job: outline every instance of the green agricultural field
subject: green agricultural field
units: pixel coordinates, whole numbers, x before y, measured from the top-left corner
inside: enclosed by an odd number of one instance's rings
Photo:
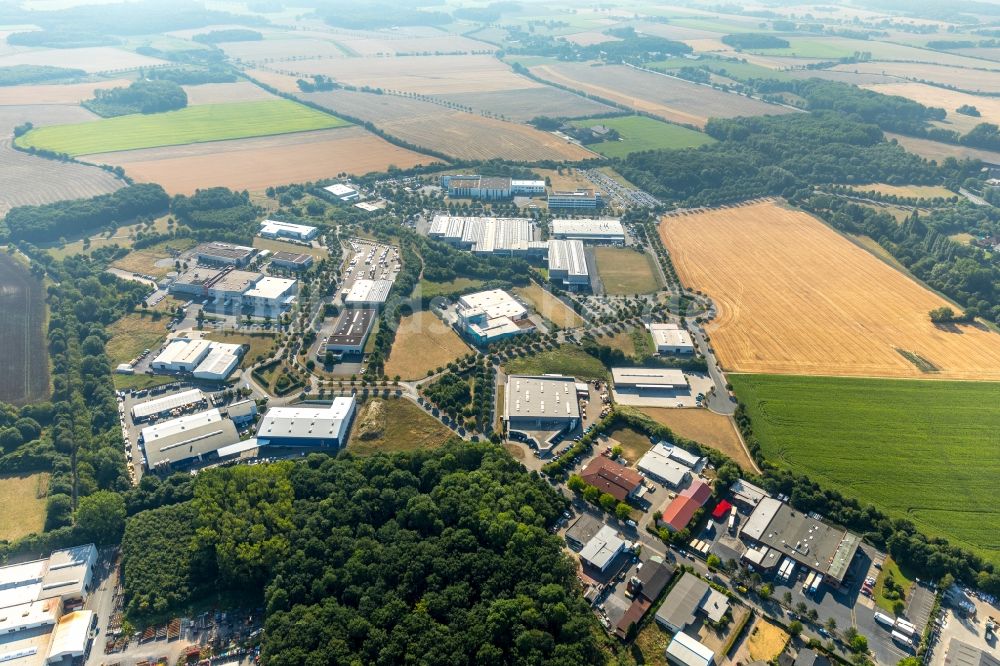
[[[642,116],[626,116],[624,117],[576,121],[574,125],[584,127],[601,124],[618,131],[622,139],[618,141],[607,141],[586,146],[608,157],[624,157],[634,152],[645,150],[690,148],[716,142],[713,138],[701,132]]]
[[[996,481],[1000,473],[1000,383],[866,379],[730,374],[729,378],[739,399],[746,405],[767,460],[792,468],[828,487],[873,504],[894,516],[910,519],[926,534],[945,537],[1000,564],[1000,506],[996,501]]]
[[[784,81],[791,80],[795,77],[786,72],[772,69],[751,63],[719,58],[703,57],[697,60],[692,60],[684,58],[675,58],[649,63],[647,67],[669,73],[673,70],[677,70],[685,67],[702,69],[729,78],[743,81],[751,79],[772,79]]]
[[[154,114],[136,114],[77,124],[51,126],[34,129],[16,140],[20,147],[34,147],[76,156],[80,155],[281,134],[346,126],[346,121],[288,100],[272,100],[193,106],[176,111]]]

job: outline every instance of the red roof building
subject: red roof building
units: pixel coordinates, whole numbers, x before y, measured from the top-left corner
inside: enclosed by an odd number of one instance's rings
[[[597,487],[601,492],[611,494],[617,501],[624,501],[638,491],[642,484],[643,477],[637,472],[603,456],[597,456],[581,471],[580,476],[588,485]]]
[[[716,506],[712,513],[713,520],[723,520],[729,513],[732,507],[731,503],[726,500],[721,500]]]
[[[680,493],[676,498],[672,500],[662,513],[660,524],[665,526],[672,531],[680,531],[686,527],[698,509],[702,507],[711,496],[711,487],[706,483],[696,478],[690,486]]]

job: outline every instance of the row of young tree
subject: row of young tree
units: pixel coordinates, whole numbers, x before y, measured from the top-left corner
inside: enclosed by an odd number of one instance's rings
[[[595,620],[580,595],[574,567],[556,537],[547,534],[567,502],[493,444],[452,442],[437,451],[369,457],[313,455],[301,462],[203,471],[193,482],[193,500],[141,512],[128,519],[123,546],[127,612],[135,619],[161,617],[201,594],[224,592],[240,594],[266,607],[263,659],[273,665],[316,663],[441,663],[462,664],[541,663],[567,665],[604,663]]]

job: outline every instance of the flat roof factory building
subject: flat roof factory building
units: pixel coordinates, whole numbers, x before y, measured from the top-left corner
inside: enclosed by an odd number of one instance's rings
[[[271,265],[273,266],[295,271],[305,270],[311,267],[314,262],[314,258],[312,255],[286,251],[278,251],[273,254],[271,258]]]
[[[369,308],[345,309],[341,314],[334,331],[329,337],[326,344],[325,351],[340,353],[358,354],[362,352],[375,320],[377,314],[376,310]]]
[[[362,307],[378,307],[385,304],[393,284],[393,280],[379,279],[359,279],[354,281],[350,289],[344,298],[344,304],[351,308]]]
[[[570,191],[552,191],[548,196],[547,201],[549,209],[593,209],[600,208],[603,204],[601,192],[591,189],[579,189]]]
[[[612,375],[614,386],[620,388],[651,390],[671,390],[684,389],[688,388],[688,383],[682,371],[676,369],[662,368],[612,368]]]
[[[528,313],[526,308],[506,291],[495,289],[461,296],[458,300],[457,309],[458,321],[463,333],[474,342],[478,344],[486,344],[533,331],[534,327],[527,319]]]
[[[98,557],[97,549],[92,543],[51,552],[49,558],[0,567],[0,633],[3,637],[0,647],[0,660],[4,663],[29,665],[62,663],[65,657],[77,658],[84,654],[89,643],[93,617],[92,611],[71,611],[70,609],[84,603],[89,594]]]
[[[812,515],[806,514],[775,498],[767,497],[760,501],[741,529],[740,536],[754,544],[766,546],[780,554],[791,558],[806,568],[822,575],[825,581],[837,588],[842,584],[860,545],[860,537],[850,532],[828,525]]]
[[[136,404],[132,408],[132,417],[135,422],[143,421],[177,409],[184,409],[194,406],[198,406],[208,403],[204,394],[200,389],[191,389],[173,394]]]
[[[338,183],[322,188],[327,192],[345,202],[356,200],[360,198],[360,194],[354,187],[341,183]]]
[[[316,237],[318,233],[317,227],[305,225],[272,220],[265,220],[260,224],[260,228],[258,233],[261,237],[274,239],[285,238],[303,242],[308,241]]]
[[[637,463],[637,468],[651,478],[671,488],[679,488],[691,478],[691,469],[682,462],[674,458],[671,454],[675,448],[661,442],[655,445],[641,457]]]
[[[356,409],[356,401],[354,396],[335,398],[331,405],[325,407],[303,406],[277,407],[269,409],[260,422],[257,433],[257,439],[260,445],[341,447],[345,444],[349,428]]]
[[[151,470],[167,468],[178,464],[204,460],[206,456],[221,448],[240,442],[239,434],[233,421],[223,416],[218,408],[205,411],[187,415],[155,424],[142,429],[138,438],[145,452],[147,467]]]
[[[619,537],[615,529],[605,524],[587,543],[579,553],[581,561],[601,571],[605,571],[615,558],[619,554],[625,550],[626,542]]]
[[[196,378],[212,381],[223,381],[228,377],[239,363],[243,350],[241,345],[221,343],[202,339],[175,338],[170,341],[156,358],[151,362],[150,367],[155,371],[169,373],[180,373],[191,372]]]
[[[551,225],[552,237],[556,239],[577,240],[593,243],[623,245],[625,240],[625,231],[619,219],[598,219],[594,218],[564,219],[552,219]]]
[[[695,623],[698,615],[703,615],[712,622],[720,622],[729,608],[729,601],[725,595],[710,587],[708,582],[691,573],[684,573],[677,581],[664,600],[655,617],[657,622],[672,632],[680,633]]]
[[[504,397],[504,417],[509,431],[515,431],[527,433],[536,432],[573,430],[580,422],[580,410],[577,397],[574,378],[554,375],[533,376],[521,375],[507,375]]]
[[[682,632],[676,633],[667,647],[666,654],[668,662],[674,666],[711,666],[714,662],[714,651],[709,647],[703,644],[696,639]]]
[[[194,251],[197,260],[200,264],[224,266],[228,265],[240,267],[247,265],[257,252],[255,248],[219,242],[207,242],[197,246]]]
[[[694,344],[690,335],[682,326],[672,323],[650,323],[648,327],[658,354],[671,356],[694,354]]]
[[[562,282],[565,287],[572,288],[590,285],[590,277],[583,242],[579,240],[561,240],[555,239],[548,241],[548,268],[550,280]]]
[[[428,233],[429,237],[446,242],[456,247],[480,254],[505,254],[521,256],[543,256],[548,248],[547,242],[536,240],[538,233],[534,220],[525,218],[477,217],[460,217],[440,214],[434,216]]]

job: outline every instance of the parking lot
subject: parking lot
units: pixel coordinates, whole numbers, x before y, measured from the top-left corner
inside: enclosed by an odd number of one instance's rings
[[[947,595],[948,600],[932,638],[932,655],[927,663],[931,666],[943,666],[948,655],[950,643],[954,639],[994,655],[1000,654],[1000,646],[995,630],[987,639],[985,625],[990,617],[1000,621],[1000,602],[995,598],[969,590],[962,590],[956,587],[952,589],[952,594]],[[972,613],[954,608],[956,599],[960,599],[971,606]]]

